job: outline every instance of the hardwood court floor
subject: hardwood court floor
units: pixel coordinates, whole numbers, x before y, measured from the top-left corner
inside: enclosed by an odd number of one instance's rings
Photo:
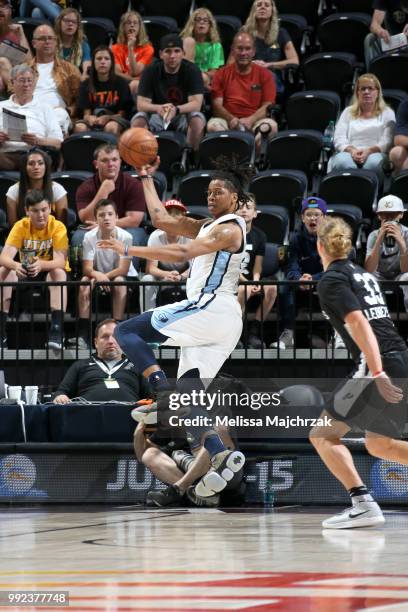
[[[138,507],[77,506],[73,508],[0,508],[0,591],[20,589],[70,592],[70,610],[91,611],[214,611],[221,610],[259,612],[281,610],[285,612],[350,612],[359,610],[408,612],[408,512],[386,511],[386,525],[380,529],[321,531],[321,520],[333,512],[333,508],[283,508],[267,513],[257,508],[231,511],[188,509],[151,510]],[[6,610],[35,610],[58,609],[49,607],[10,608]]]

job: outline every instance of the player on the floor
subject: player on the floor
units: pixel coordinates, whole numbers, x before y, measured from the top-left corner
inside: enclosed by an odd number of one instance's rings
[[[327,409],[330,417],[334,417],[331,427],[314,428],[309,436],[311,442],[328,468],[350,493],[352,507],[337,515],[323,521],[323,527],[337,529],[378,525],[384,523],[384,516],[357,472],[350,452],[340,439],[354,426],[365,431],[365,446],[372,456],[408,465],[408,442],[395,439],[401,437],[407,419],[406,382],[408,371],[408,350],[390,318],[384,297],[375,278],[365,270],[347,259],[352,246],[352,229],[340,218],[328,218],[319,225],[317,246],[325,272],[318,285],[318,294],[323,312],[343,339],[357,366],[352,376],[335,391],[331,404]],[[401,256],[408,257],[408,250]]]
[[[115,337],[124,352],[136,367],[148,380],[155,392],[168,391],[170,386],[165,374],[158,364],[147,342],[158,342],[168,346],[181,346],[181,351],[178,372],[177,391],[188,392],[203,389],[211,382],[238,342],[242,328],[241,310],[236,296],[241,262],[245,249],[245,221],[235,213],[239,202],[246,198],[240,183],[248,176],[248,172],[229,162],[230,172],[216,171],[209,185],[207,196],[209,213],[214,219],[195,220],[184,216],[176,218],[168,214],[157,195],[152,176],[159,163],[158,157],[155,166],[144,166],[140,171],[146,202],[153,225],[167,232],[185,236],[193,239],[189,244],[172,244],[161,247],[124,247],[124,243],[114,240],[104,240],[99,243],[100,248],[111,248],[122,254],[164,261],[194,260],[186,286],[187,299],[149,311],[119,324],[115,331]],[[219,492],[243,469],[245,458],[241,452],[227,450],[216,432],[209,426],[197,426],[188,429],[196,441],[203,444],[211,459],[211,468],[196,485],[196,495],[207,497]],[[190,417],[209,415],[204,407],[191,405]]]

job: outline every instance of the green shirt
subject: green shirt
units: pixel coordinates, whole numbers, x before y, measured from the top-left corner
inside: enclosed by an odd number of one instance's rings
[[[212,69],[217,69],[225,64],[224,57],[223,48],[220,42],[213,43],[211,42],[196,42],[195,63],[203,73]]]

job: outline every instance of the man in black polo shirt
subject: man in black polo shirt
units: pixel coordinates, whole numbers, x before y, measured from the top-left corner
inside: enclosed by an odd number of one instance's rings
[[[148,127],[152,132],[156,133],[167,129],[175,131],[187,132],[187,140],[193,149],[197,150],[205,129],[205,117],[200,111],[203,103],[204,85],[200,69],[194,64],[184,59],[183,42],[177,34],[167,34],[160,39],[160,60],[145,68],[140,79],[137,101],[137,111],[132,120],[132,127]]]
[[[81,397],[89,401],[119,401],[134,402],[151,395],[151,389],[142,376],[138,375],[133,365],[123,354],[113,335],[117,323],[112,319],[106,319],[97,325],[94,342],[96,351],[90,359],[76,361],[67,371],[54,396],[54,403],[64,404],[70,402],[72,398]]]

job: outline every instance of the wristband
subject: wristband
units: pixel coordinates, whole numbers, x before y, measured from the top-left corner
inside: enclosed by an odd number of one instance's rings
[[[380,370],[372,374],[372,378],[376,378],[382,376],[380,375],[385,374],[384,370]]]
[[[128,256],[129,247],[130,246],[126,244],[124,248],[124,251],[123,256],[126,257]]]

